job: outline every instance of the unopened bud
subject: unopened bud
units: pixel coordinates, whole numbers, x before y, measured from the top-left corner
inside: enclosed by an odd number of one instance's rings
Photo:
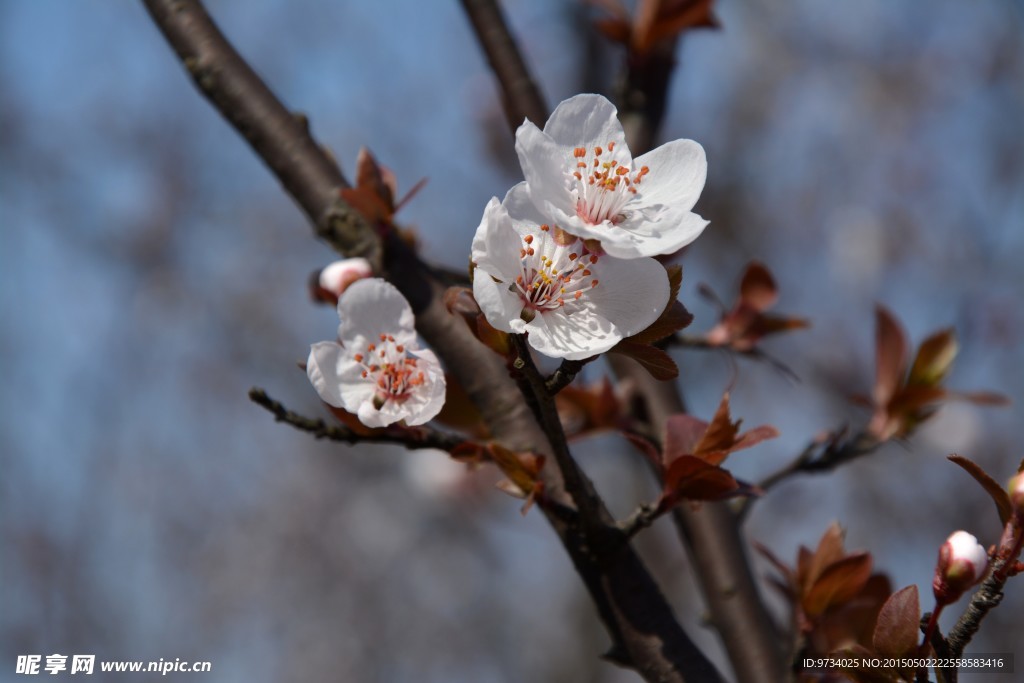
[[[974,536],[964,531],[957,531],[951,535],[941,547],[933,583],[933,591],[939,604],[949,604],[956,601],[968,589],[981,581],[987,568],[988,554],[984,547],[980,545]]]
[[[1024,517],[1024,471],[1010,480],[1008,490],[1013,508],[1016,514]]]
[[[372,276],[372,269],[370,264],[365,258],[351,258],[333,262],[314,275],[311,284],[313,299],[336,305],[339,297],[350,285],[358,280]]]

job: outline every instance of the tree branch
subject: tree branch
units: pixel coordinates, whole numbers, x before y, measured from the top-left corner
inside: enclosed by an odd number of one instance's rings
[[[784,678],[786,666],[783,650],[766,607],[760,597],[740,533],[738,520],[726,503],[705,503],[695,510],[685,506],[673,508],[672,518],[691,559],[711,616],[740,683],[773,683]],[[670,82],[674,70],[677,39],[662,40],[643,56],[627,54],[625,71],[618,90],[619,113],[630,149],[634,155],[640,155],[653,147],[665,113]],[[681,393],[676,383],[659,383],[637,364],[626,358],[611,355],[610,362],[617,375],[631,378],[642,395],[652,433],[659,433],[670,414],[685,412]]]
[[[368,443],[386,443],[402,445],[409,449],[437,449],[450,451],[467,440],[458,435],[439,431],[426,427],[380,429],[368,434],[361,434],[347,427],[340,425],[328,424],[322,419],[306,417],[287,409],[279,402],[269,397],[262,388],[252,388],[249,392],[249,399],[275,416],[276,421],[285,423],[299,430],[311,433],[318,439],[324,439],[352,444],[363,442]]]
[[[481,48],[498,80],[507,119],[514,133],[526,118],[540,127],[546,119],[548,109],[539,90],[526,65],[517,42],[510,32],[497,0],[461,0],[465,12],[471,23]]]
[[[252,146],[316,226],[316,231],[346,256],[363,255],[388,275],[413,306],[418,330],[469,393],[495,438],[511,449],[551,455],[553,448],[524,403],[502,360],[474,338],[464,323],[449,314],[443,304],[443,287],[408,247],[392,234],[382,240],[370,225],[338,197],[338,189],[347,185],[339,171],[309,135],[303,117],[292,117],[219,32],[198,0],[143,0],[154,20],[185,65],[199,89]],[[562,511],[570,502],[557,468],[552,464],[543,471],[545,496],[555,505],[539,505],[573,561],[614,643],[610,658],[637,670],[648,682],[719,681],[718,673],[682,630],[650,574],[629,544],[619,544],[616,551],[597,557],[579,531],[566,521]],[[531,97],[520,82],[514,102],[525,98],[544,109],[538,97]]]
[[[551,376],[544,381],[546,392],[553,396],[558,393],[572,382],[585,365],[594,358],[579,360],[563,360],[559,366]]]

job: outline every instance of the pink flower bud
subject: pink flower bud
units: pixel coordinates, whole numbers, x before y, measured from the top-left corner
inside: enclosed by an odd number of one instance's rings
[[[1009,491],[1011,502],[1015,511],[1019,515],[1024,516],[1024,471],[1010,480],[1008,491]]]
[[[361,279],[373,276],[372,269],[368,261],[362,258],[351,258],[333,262],[314,275],[311,284],[312,295],[314,299],[335,305],[343,292],[353,283]]]
[[[968,589],[981,581],[987,569],[988,555],[984,547],[980,545],[974,536],[964,531],[957,531],[951,535],[941,547],[933,583],[933,590],[938,604],[948,604],[957,600]]]

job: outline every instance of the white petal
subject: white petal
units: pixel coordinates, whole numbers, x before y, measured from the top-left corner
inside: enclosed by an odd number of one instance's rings
[[[672,207],[678,210],[689,210],[695,205],[704,187],[707,173],[707,164],[704,150],[700,144],[691,140],[682,139],[669,142],[643,155],[635,161],[635,169],[647,165],[651,171],[642,181],[639,194],[634,201],[641,206],[659,204]]]
[[[330,405],[354,412],[363,401],[371,399],[374,392],[373,384],[361,379],[361,368],[343,347],[333,342],[319,342],[311,346],[310,354],[307,360],[307,375],[321,399]]]
[[[434,418],[440,411],[445,401],[446,393],[446,382],[437,357],[431,350],[419,350],[415,354],[420,360],[419,367],[425,374],[425,380],[423,384],[415,389],[415,394],[406,402],[409,415],[405,418],[407,423],[412,426],[423,424]]]
[[[529,333],[528,341],[538,352],[551,357],[572,360],[580,360],[606,351],[620,341],[622,336],[611,323],[593,310],[588,308],[577,308],[572,315],[566,315],[563,309],[538,315],[525,327]]]
[[[380,278],[368,278],[356,282],[349,286],[339,300],[338,311],[341,323],[338,329],[339,339],[344,343],[354,341],[361,336],[373,342],[382,334],[394,335],[397,344],[415,345],[414,317],[408,302],[394,286]]]
[[[570,153],[575,147],[584,147],[589,150],[596,146],[606,147],[609,142],[615,142],[615,150],[611,157],[628,164],[630,156],[621,124],[618,119],[616,109],[612,103],[603,96],[591,94],[580,94],[560,103],[548,119],[544,132]]]
[[[587,293],[587,299],[598,313],[609,320],[624,338],[645,329],[657,319],[666,307],[670,293],[670,287],[665,268],[654,259],[648,258],[625,260],[604,256],[593,268],[595,276],[599,278],[599,285]]]
[[[485,208],[484,214],[473,239],[471,257],[478,267],[504,280],[513,280],[519,273],[521,240],[519,234],[514,230],[512,220],[501,203],[496,198],[492,198]]]
[[[527,120],[517,131],[515,147],[526,182],[530,188],[530,195],[538,208],[542,209],[548,204],[559,207],[563,212],[574,211],[572,196],[567,186],[567,171],[572,158],[572,148],[560,145]]]
[[[516,331],[513,321],[520,320],[523,303],[518,294],[509,291],[510,281],[495,282],[491,275],[478,266],[474,273],[473,284],[473,291],[474,297],[489,323],[497,329],[507,332]]]
[[[689,212],[666,211],[653,220],[645,220],[638,213],[632,220],[628,220],[617,226],[611,226],[600,238],[603,249],[610,255],[623,259],[631,259],[673,253],[692,242],[702,233],[708,222],[696,214]]]
[[[375,428],[385,427],[399,420],[402,416],[396,416],[391,413],[387,402],[383,407],[386,410],[379,410],[373,405],[372,400],[363,403],[359,406],[356,414],[361,423],[368,427]]]

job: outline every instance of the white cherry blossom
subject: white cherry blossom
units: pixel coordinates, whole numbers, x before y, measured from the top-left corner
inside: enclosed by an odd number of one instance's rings
[[[561,102],[552,114],[542,131],[526,120],[516,133],[516,147],[525,179],[511,191],[527,198],[539,211],[570,234],[600,241],[602,249],[613,256],[629,259],[673,253],[698,238],[708,222],[691,211],[704,187],[707,169],[704,150],[696,141],[682,139],[671,141],[633,160],[614,106],[602,96],[585,93]]]
[[[445,376],[434,353],[418,347],[411,308],[403,296],[391,284],[377,278],[359,280],[348,286],[338,301],[337,308],[341,323],[338,329],[338,342],[321,342],[312,345],[307,364],[307,375],[322,400],[356,415],[363,424],[370,427],[383,427],[402,420],[409,425],[423,424],[437,415],[445,402]]]
[[[528,333],[528,341],[539,352],[551,357],[579,360],[607,351],[623,338],[643,330],[658,318],[667,304],[670,290],[665,268],[652,258],[623,260],[589,251],[583,241],[545,223],[532,206],[510,192],[503,205],[495,198],[488,204],[473,241],[472,260],[476,265],[473,281],[474,296],[491,325],[506,332]]]

